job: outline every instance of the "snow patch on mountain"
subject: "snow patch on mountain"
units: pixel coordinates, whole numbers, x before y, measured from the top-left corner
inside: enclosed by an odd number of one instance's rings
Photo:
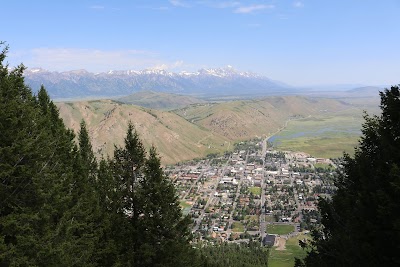
[[[200,96],[221,95],[266,95],[278,92],[287,92],[290,88],[271,80],[267,77],[250,72],[241,72],[229,65],[223,68],[217,68],[201,69],[195,72],[182,71],[178,73],[168,71],[164,69],[157,68],[141,70],[111,70],[107,72],[96,73],[92,73],[85,70],[77,70],[61,72],[44,70],[39,68],[25,70],[25,77],[27,82],[34,90],[42,84],[46,87],[52,97],[57,98],[82,97],[93,96],[119,96],[131,94],[138,91],[149,90],[164,92],[196,95]]]

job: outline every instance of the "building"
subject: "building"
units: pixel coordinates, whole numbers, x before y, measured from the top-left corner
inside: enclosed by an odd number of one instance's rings
[[[276,237],[277,236],[268,234],[263,238],[262,244],[263,243],[264,246],[266,246],[270,247],[274,246]]]

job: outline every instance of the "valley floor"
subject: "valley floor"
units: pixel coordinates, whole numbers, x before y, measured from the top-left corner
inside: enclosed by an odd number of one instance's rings
[[[280,150],[284,150],[303,151],[316,157],[334,158],[341,157],[344,152],[351,154],[354,153],[354,148],[357,144],[361,133],[360,129],[364,120],[361,112],[357,112],[351,109],[329,115],[327,114],[298,119],[289,121],[285,127],[271,137],[268,141],[275,147]]]
[[[321,196],[325,197],[334,192],[333,180],[336,166],[335,162],[329,159],[312,157],[308,154],[300,152],[280,151],[268,148],[266,140],[257,139],[239,143],[232,152],[220,157],[210,157],[200,160],[195,160],[182,164],[167,167],[166,171],[176,184],[184,213],[192,216],[195,242],[217,243],[222,242],[247,242],[251,240],[258,240],[265,245],[272,246],[271,255],[271,266],[288,266],[283,262],[294,263],[294,257],[303,256],[305,252],[298,246],[298,239],[307,238],[307,232],[311,227],[319,222],[320,218],[316,208],[316,200]]]

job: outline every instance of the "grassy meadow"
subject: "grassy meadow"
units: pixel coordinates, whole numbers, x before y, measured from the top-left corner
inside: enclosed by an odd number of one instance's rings
[[[326,114],[327,115],[312,116],[302,119],[290,121],[285,129],[272,137],[268,140],[278,149],[283,150],[302,151],[316,157],[333,158],[342,156],[344,152],[351,154],[354,152],[354,147],[356,147],[361,133],[361,126],[364,120],[361,111],[357,109],[352,109],[330,115]]]
[[[257,196],[256,195],[260,196],[262,191],[261,192],[261,187],[250,187],[248,188],[249,192],[253,193],[253,195]]]
[[[267,226],[267,233],[270,234],[282,235],[286,235],[294,231],[294,226],[292,225],[282,225],[274,224],[270,224],[268,225]]]
[[[232,227],[232,232],[244,232],[244,225],[240,222],[233,222]]]
[[[298,236],[290,238],[286,241],[285,248],[282,250],[278,250],[279,247],[275,247],[271,248],[270,253],[268,265],[270,267],[290,267],[294,266],[294,258],[301,258],[305,257],[306,253],[299,245],[299,240],[306,239],[310,237],[306,235],[298,235]]]

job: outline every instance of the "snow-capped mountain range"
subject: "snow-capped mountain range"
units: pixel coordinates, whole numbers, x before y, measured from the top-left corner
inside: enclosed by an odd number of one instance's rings
[[[249,72],[240,72],[229,66],[224,68],[206,69],[199,70],[196,72],[188,72],[184,71],[177,73],[171,72],[161,69],[147,69],[140,71],[133,70],[117,71],[111,70],[107,72],[97,73],[92,73],[85,70],[76,70],[64,72],[55,72],[37,68],[27,69],[25,72],[25,79],[35,92],[43,84],[48,91],[51,97],[58,98],[109,97],[128,95],[140,91],[148,90],[180,94],[186,94],[202,96],[247,95],[251,96],[258,95],[267,95],[293,92],[294,89],[281,83],[273,81],[264,76]]]

